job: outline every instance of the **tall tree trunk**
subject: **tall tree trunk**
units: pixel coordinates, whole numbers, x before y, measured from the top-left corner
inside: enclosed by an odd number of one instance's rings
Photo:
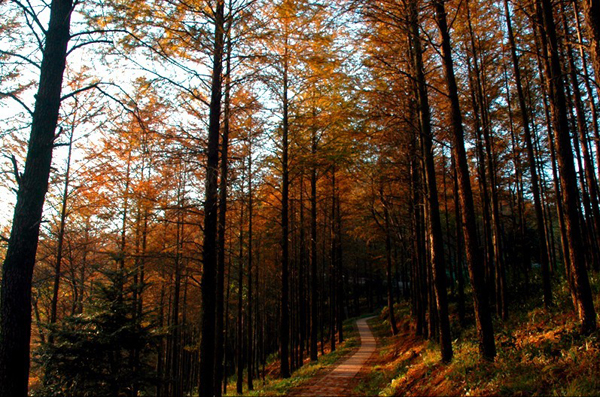
[[[419,111],[419,121],[423,146],[423,152],[425,167],[425,180],[427,187],[430,251],[437,308],[439,320],[441,355],[444,362],[450,362],[453,354],[452,350],[446,286],[446,276],[443,235],[439,210],[439,204],[433,146],[433,135],[431,129],[431,117],[427,89],[423,67],[422,51],[419,30],[418,2],[414,0],[410,4],[410,20],[413,49],[412,54],[417,87],[417,99]]]
[[[584,334],[592,332],[596,329],[596,315],[593,303],[581,240],[580,210],[578,195],[577,182],[569,131],[566,100],[558,49],[558,45],[551,1],[547,0],[538,0],[537,4],[540,8],[544,32],[542,36],[546,38],[545,61],[546,81],[550,98],[557,156],[560,173],[560,179],[562,187],[562,199],[565,212],[565,224],[573,277],[573,285],[577,299],[578,313]]]
[[[317,142],[316,129],[313,129],[311,139],[311,154],[312,158],[311,171],[311,195],[310,199],[311,205],[311,326],[310,349],[310,357],[312,361],[317,361],[318,357],[318,308],[319,296],[317,268],[317,178],[316,158],[317,150]]]
[[[337,275],[336,280],[337,325],[338,337],[338,342],[340,343],[344,342],[343,329],[344,311],[345,307],[344,303],[344,279],[343,258],[342,237],[341,233],[342,229],[341,204],[341,199],[338,188],[336,203],[336,212],[335,216],[336,232],[336,271]]]
[[[252,276],[253,272],[253,189],[252,180],[253,176],[252,171],[252,137],[250,132],[249,143],[248,166],[248,254],[248,308],[247,321],[248,337],[247,348],[248,390],[251,391],[254,389],[253,382],[253,324],[252,320],[253,312],[253,280]]]
[[[306,313],[307,306],[306,303],[306,289],[308,285],[306,277],[307,252],[306,247],[305,219],[304,196],[304,178],[305,172],[303,166],[300,171],[300,196],[299,200],[300,212],[300,223],[299,227],[300,237],[300,247],[298,272],[299,286],[299,342],[299,363],[302,367],[305,348],[309,347],[305,345],[307,332],[309,328]]]
[[[182,328],[180,325],[180,308],[182,257],[182,248],[184,236],[184,221],[183,212],[185,183],[184,180],[185,176],[183,176],[178,194],[176,232],[175,274],[173,298],[173,304],[170,323],[171,329],[170,342],[171,346],[170,351],[171,352],[168,364],[169,386],[169,395],[175,397],[181,397],[183,392],[180,387],[181,375],[181,362],[180,358],[181,346],[181,336]]]
[[[165,350],[166,344],[165,342],[166,338],[164,334],[159,337],[157,353],[156,376],[159,384],[156,387],[156,397],[162,397],[165,390],[165,356],[166,358]],[[165,325],[165,285],[166,276],[165,273],[165,268],[161,266],[161,280],[159,304],[158,317],[158,328],[162,330]]]
[[[218,244],[217,273],[216,310],[216,319],[215,372],[214,389],[215,397],[221,397],[224,372],[224,355],[225,345],[224,322],[224,308],[225,254],[225,236],[227,217],[228,163],[229,139],[230,99],[231,79],[231,48],[230,27],[228,30],[227,43],[224,104],[223,130],[222,134],[221,151],[219,195]]]
[[[523,189],[523,176],[521,156],[520,150],[521,146],[521,141],[515,132],[512,102],[510,91],[508,72],[506,67],[504,67],[504,84],[506,91],[506,99],[508,106],[509,127],[511,142],[511,149],[513,166],[515,171],[514,180],[514,192],[511,190],[511,201],[510,201],[513,235],[516,240],[513,246],[511,254],[518,264],[522,271],[525,287],[525,294],[529,293],[529,268],[531,264],[530,256],[525,249],[526,245],[525,230]],[[546,232],[544,213],[542,213],[543,228],[543,232]],[[515,271],[513,274],[513,282],[517,284],[517,275]],[[548,254],[551,263],[553,258]],[[545,253],[540,252],[541,256]]]
[[[426,311],[427,299],[426,289],[423,285],[424,242],[422,238],[422,229],[420,200],[419,189],[420,179],[418,169],[416,156],[412,156],[410,163],[410,172],[411,176],[410,191],[410,195],[412,199],[409,208],[412,225],[412,239],[413,243],[412,252],[412,278],[411,283],[412,291],[413,309],[416,316],[416,335],[427,337]],[[412,152],[416,154],[416,137],[412,137]]]
[[[243,389],[244,347],[244,337],[243,328],[244,324],[243,317],[243,280],[244,258],[244,183],[245,175],[244,170],[242,170],[240,192],[240,218],[239,241],[238,279],[237,324],[237,343],[236,347],[237,367],[236,389],[238,394],[242,394]]]
[[[457,168],[457,176],[459,187],[459,196],[462,213],[463,228],[467,262],[472,286],[476,323],[480,346],[480,353],[486,360],[493,360],[496,354],[493,328],[487,295],[484,283],[484,274],[482,266],[482,256],[477,242],[476,223],[469,171],[465,148],[463,126],[453,62],[451,52],[450,36],[448,26],[444,0],[435,0],[436,17],[442,41],[442,55],[446,80],[451,107],[453,152]]]
[[[388,204],[385,199],[383,191],[383,187],[380,187],[380,196],[384,211],[384,218],[386,258],[386,271],[387,293],[387,301],[389,318],[392,334],[397,335],[398,331],[394,310],[393,290],[392,279],[392,269],[391,246],[391,225]]]
[[[73,8],[73,0],[53,0],[51,3],[49,24],[46,33],[38,87],[32,121],[24,172],[20,177],[10,237],[2,270],[2,279],[0,289],[0,396],[20,397],[27,396],[30,359],[31,313],[31,290],[42,212],[48,185],[55,135],[59,112],[62,82],[66,61],[71,15]]]
[[[456,253],[457,267],[458,289],[458,314],[460,323],[463,327],[466,324],[464,280],[464,267],[463,263],[464,257],[462,246],[462,221],[460,204],[458,199],[459,195],[457,172],[454,159],[452,160],[453,180],[453,194],[455,198],[455,207],[454,207],[456,235]]]
[[[600,234],[600,212],[598,200],[599,196],[594,170],[594,166],[588,140],[588,130],[586,116],[582,99],[582,94],[579,85],[578,71],[575,62],[572,45],[566,42],[566,49],[569,68],[569,75],[573,91],[572,96],[576,113],[577,129],[583,160],[584,169],[580,172],[584,174],[587,187],[587,192],[589,196],[589,205],[591,209],[591,220],[589,228],[592,240],[590,246],[591,253],[596,255],[598,248],[598,237]],[[563,28],[568,38],[569,36],[569,27],[567,21],[567,15],[564,4],[561,4]],[[594,263],[595,269],[600,265],[597,259]],[[578,144],[576,139],[573,144]]]
[[[563,202],[560,198],[562,189],[559,178],[556,157],[557,153],[552,132],[553,128],[550,113],[550,106],[548,103],[548,88],[549,84],[546,83],[541,51],[546,46],[545,39],[541,30],[541,18],[536,10],[533,23],[536,27],[535,38],[536,59],[543,93],[543,102],[545,122],[547,129],[547,136],[551,162],[552,175],[554,188],[557,199],[556,206],[560,232],[561,244],[566,275],[570,289],[572,301],[575,309],[577,306],[577,299],[573,285],[572,265],[571,266],[567,234],[565,222],[565,212],[563,209]],[[534,108],[534,101],[531,89],[528,89],[529,95],[529,102],[530,108]],[[537,123],[533,120],[531,125],[535,137]],[[537,152],[537,158],[541,158],[540,153],[540,149]],[[544,176],[540,169],[539,175]]]
[[[503,312],[503,304],[501,299],[496,298],[503,295],[497,287],[497,284],[502,283],[502,273],[497,270],[502,269],[500,250],[500,228],[498,220],[498,211],[495,166],[492,154],[492,145],[486,100],[482,81],[485,77],[479,63],[479,54],[475,42],[476,38],[472,27],[469,0],[466,0],[467,20],[471,52],[471,56],[466,58],[469,71],[471,91],[477,138],[480,172],[480,186],[483,196],[484,224],[486,247],[486,258],[487,284],[490,291],[489,295],[491,302],[496,305],[497,312]],[[473,73],[471,73],[471,66],[470,57],[473,61]]]
[[[67,209],[69,194],[71,158],[72,156],[72,147],[74,130],[73,127],[69,138],[67,160],[67,168],[66,168],[61,207],[57,246],[57,251],[53,292],[51,303],[50,324],[55,324],[57,320],[57,308],[58,304],[61,275],[61,269],[63,254],[64,239],[65,233],[67,215]],[[49,337],[49,342],[53,344],[53,333],[51,331]]]
[[[590,110],[592,117],[592,125],[594,133],[594,139],[596,156],[597,176],[597,180],[600,180],[600,138],[598,109],[597,108],[594,97],[594,92],[588,70],[587,58],[584,49],[580,17],[579,12],[578,1],[573,1],[573,7],[575,16],[578,40],[578,44],[582,70],[583,70],[584,82],[588,99]],[[600,1],[595,1],[597,7],[600,5]],[[600,90],[600,86],[597,85],[596,92]],[[596,15],[599,12],[597,8]],[[597,49],[595,53],[599,53]]]
[[[231,272],[232,260],[230,254],[227,269],[227,281],[225,284],[227,287],[225,300],[224,329],[225,340],[224,349],[227,345],[228,338],[228,334],[230,327],[229,315],[230,303],[230,297],[231,289],[230,287],[232,274]],[[227,394],[227,369],[228,357],[231,358],[227,353],[227,349],[225,349],[224,358],[224,372],[222,388],[222,394]]]
[[[282,229],[282,275],[281,298],[280,361],[280,373],[283,378],[290,378],[289,355],[289,335],[290,331],[289,322],[289,233],[289,167],[288,160],[289,140],[288,136],[289,132],[289,125],[288,80],[288,50],[288,42],[286,37],[283,71],[283,114],[282,137],[282,209],[281,213]]]
[[[336,204],[336,168],[334,164],[332,171],[331,209],[330,230],[330,240],[329,289],[329,306],[330,314],[329,318],[330,322],[330,345],[332,353],[336,348],[336,337],[335,333],[336,325],[336,289],[337,279],[336,268],[337,258],[336,260],[337,253],[336,249],[337,239],[335,222]]]
[[[594,70],[596,83],[597,87],[600,87],[600,0],[584,0],[584,9],[588,31],[589,41],[590,41],[591,57]]]
[[[217,249],[216,244],[218,218],[218,185],[219,141],[222,86],[222,61],[224,49],[224,0],[216,0],[215,9],[215,23],[210,107],[209,112],[209,122],[204,212],[203,267],[201,284],[202,298],[202,335],[200,352],[199,394],[203,396],[214,396],[215,354],[216,296]]]
[[[548,251],[541,198],[532,135],[529,122],[529,113],[526,105],[524,93],[521,80],[521,74],[518,57],[516,51],[516,45],[512,28],[510,12],[508,4],[508,0],[504,0],[504,5],[506,16],[508,34],[513,68],[522,124],[527,150],[531,182],[536,218],[536,223],[540,248],[539,252],[541,265],[544,303],[546,307],[552,306],[552,295],[550,279]]]

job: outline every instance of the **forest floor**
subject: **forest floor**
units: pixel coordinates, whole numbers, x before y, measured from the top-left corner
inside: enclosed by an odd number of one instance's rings
[[[456,318],[451,317],[454,355],[453,361],[449,365],[441,364],[438,342],[415,336],[415,326],[407,304],[396,305],[399,330],[397,336],[392,336],[386,310],[369,322],[375,333],[379,347],[371,363],[370,370],[353,389],[354,395],[369,396],[405,396],[500,395],[523,396],[548,395],[600,395],[600,330],[586,336],[579,332],[579,323],[571,305],[566,286],[557,284],[554,288],[555,306],[547,310],[543,308],[540,299],[532,298],[516,302],[507,322],[495,321],[496,345],[498,354],[494,362],[480,361],[477,340],[472,317],[464,329],[460,327]],[[592,280],[596,308],[600,307],[599,291],[600,280]]]
[[[494,362],[480,360],[473,315],[467,316],[465,327],[461,327],[455,315],[451,316],[454,358],[450,364],[442,364],[437,341],[416,336],[414,321],[407,303],[395,304],[398,332],[394,337],[391,333],[386,308],[377,316],[367,319],[358,320],[358,328],[353,318],[344,323],[345,341],[333,352],[324,347],[317,363],[307,361],[287,379],[278,379],[278,367],[276,358],[267,368],[265,379],[255,381],[256,390],[249,392],[244,389],[244,396],[267,396],[284,395],[292,397],[307,396],[464,396],[529,396],[550,395],[591,396],[600,394],[600,330],[588,335],[582,335],[579,330],[579,322],[572,306],[567,286],[563,283],[556,283],[553,290],[555,306],[544,310],[539,291],[534,289],[528,294],[514,292],[517,298],[511,306],[510,318],[506,321],[494,320],[497,354]],[[600,308],[600,278],[592,275],[591,282],[596,308]],[[367,323],[375,340],[365,333]],[[451,312],[456,313],[453,302]]]

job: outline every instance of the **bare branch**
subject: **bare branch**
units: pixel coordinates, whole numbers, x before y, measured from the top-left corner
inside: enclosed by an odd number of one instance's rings
[[[18,58],[34,66],[39,69],[42,67],[36,62],[32,60],[25,56],[21,55],[20,54],[2,50],[0,48],[0,55],[6,55]]]
[[[75,45],[67,52],[67,56],[68,56],[73,52],[78,49],[91,44],[103,43],[108,44],[113,44],[113,40],[102,40],[98,39],[100,40],[94,40],[85,42]]]
[[[98,87],[100,83],[95,83],[93,84],[74,91],[61,97],[61,102],[67,99],[75,96],[80,93],[87,91],[94,88],[98,88]]]
[[[45,28],[37,16],[37,14],[33,11],[34,7],[31,4],[29,0],[27,0],[27,5],[24,4],[17,0],[13,0],[13,3],[17,4],[27,16],[31,17],[40,30],[45,34],[46,34],[46,30]]]
[[[33,116],[33,111],[20,99],[14,94],[12,93],[8,93],[0,92],[0,98],[2,98],[7,97],[12,99],[18,103],[28,112],[30,116]]]

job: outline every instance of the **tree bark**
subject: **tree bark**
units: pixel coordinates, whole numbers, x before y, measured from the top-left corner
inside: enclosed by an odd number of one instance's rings
[[[282,137],[282,209],[281,213],[282,231],[282,275],[281,298],[280,360],[280,372],[282,378],[290,378],[289,355],[289,268],[289,178],[289,168],[288,159],[289,141],[288,137],[289,131],[289,118],[288,114],[289,110],[288,91],[288,43],[286,38],[283,71],[283,114]]]
[[[380,189],[380,196],[384,211],[384,215],[386,259],[386,272],[387,294],[387,301],[390,326],[393,335],[397,335],[398,331],[394,311],[392,276],[391,240],[391,228],[388,204],[384,197],[382,186]]]
[[[588,34],[590,42],[591,57],[595,75],[596,86],[600,88],[600,0],[584,0],[584,10],[586,19]]]
[[[417,99],[419,111],[419,121],[421,132],[425,169],[425,180],[427,187],[427,194],[429,213],[430,251],[437,308],[439,319],[441,354],[443,362],[450,362],[453,356],[451,341],[446,284],[446,275],[443,236],[440,215],[433,146],[433,136],[431,128],[431,117],[427,89],[423,67],[422,51],[418,23],[417,1],[413,0],[410,4],[410,20],[413,49],[412,53],[417,87]]]
[[[573,92],[571,97],[575,108],[579,141],[574,138],[574,145],[580,145],[584,165],[583,173],[585,177],[585,182],[587,186],[587,194],[591,211],[588,215],[591,218],[588,227],[591,239],[589,248],[597,259],[598,241],[600,234],[600,224],[599,195],[594,170],[594,165],[588,141],[588,130],[586,116],[582,99],[582,93],[579,86],[578,70],[575,62],[572,45],[566,42],[566,50],[568,62],[569,75]],[[567,15],[564,4],[561,4],[562,18],[563,28],[568,38],[569,35],[569,27],[567,21]],[[593,265],[596,270],[600,264],[596,258]]]
[[[311,336],[310,355],[311,361],[317,361],[318,357],[318,305],[319,297],[317,267],[317,179],[316,159],[317,149],[317,142],[316,129],[312,129],[311,146],[312,163],[311,168],[311,228]]]
[[[479,340],[480,353],[484,359],[493,360],[496,354],[493,328],[487,293],[485,289],[481,253],[477,242],[476,223],[469,171],[465,148],[463,126],[453,62],[451,52],[450,36],[448,27],[444,0],[435,0],[436,18],[442,41],[442,55],[446,80],[451,107],[453,153],[456,162],[460,204],[461,204],[464,238],[468,268],[472,286],[476,324]]]
[[[209,122],[204,210],[203,268],[201,283],[202,297],[202,333],[200,351],[199,394],[203,396],[214,396],[215,354],[216,295],[216,279],[217,257],[216,243],[218,218],[218,176],[220,119],[222,90],[222,61],[224,49],[224,0],[216,0],[212,77],[211,88],[211,97],[209,113]]]
[[[227,43],[226,68],[226,78],[224,98],[224,108],[223,127],[221,147],[220,177],[219,186],[219,208],[218,231],[217,285],[216,298],[216,326],[215,330],[216,334],[215,357],[215,376],[214,387],[215,397],[220,397],[222,394],[222,385],[224,373],[224,353],[225,345],[224,322],[225,256],[225,236],[227,217],[228,164],[229,138],[230,99],[231,77],[230,79],[231,67],[231,39],[228,32]]]
[[[331,209],[330,230],[330,240],[329,289],[330,331],[330,345],[332,353],[336,348],[336,337],[335,333],[336,325],[336,303],[337,293],[336,289],[337,281],[337,276],[336,267],[337,261],[336,257],[337,255],[336,244],[337,239],[335,222],[336,204],[336,168],[334,164],[332,171]]]
[[[20,179],[10,238],[2,270],[2,277],[0,295],[0,396],[27,397],[28,384],[31,325],[31,292],[33,271],[35,263],[42,212],[48,185],[56,129],[59,113],[63,75],[66,63],[67,47],[70,37],[69,29],[73,4],[72,0],[53,0],[51,4],[49,25],[47,29],[35,106],[32,119],[31,131],[24,172]]]
[[[252,137],[250,132],[249,142],[248,167],[248,252],[248,302],[247,327],[248,331],[247,354],[247,358],[248,377],[247,382],[249,391],[254,390],[253,381],[253,327],[252,322],[253,310],[253,285],[252,281],[253,265],[253,210],[252,159]]]
[[[592,124],[594,135],[594,143],[596,155],[597,176],[597,180],[600,180],[600,136],[598,114],[598,110],[594,99],[594,95],[592,87],[592,81],[589,75],[586,55],[584,49],[581,25],[579,11],[578,2],[573,0],[573,9],[575,16],[580,57],[581,61],[581,67],[583,71],[584,81],[585,86],[592,119]],[[600,4],[600,2],[596,0],[596,5]],[[597,92],[600,88],[597,86],[596,90]],[[596,13],[600,12],[597,8]],[[599,72],[595,72],[597,77],[598,73]]]
[[[238,394],[242,394],[243,388],[243,373],[244,363],[243,359],[244,355],[244,337],[243,328],[244,324],[243,319],[243,279],[244,257],[244,198],[244,183],[245,175],[244,170],[242,170],[240,192],[240,218],[239,241],[238,279],[237,324],[237,343],[236,347],[237,367],[236,390]]]
[[[560,172],[560,179],[562,187],[562,200],[565,213],[564,218],[573,277],[573,285],[577,299],[578,313],[583,333],[593,332],[596,328],[596,317],[585,261],[584,250],[581,244],[581,237],[580,212],[576,173],[574,165],[572,147],[570,139],[565,91],[559,56],[558,45],[551,1],[547,0],[538,0],[542,19],[543,33],[547,40],[545,51],[545,69],[552,114],[552,123],[554,127],[556,153]]]
[[[516,51],[516,45],[513,33],[508,0],[504,0],[504,6],[506,15],[507,27],[512,62],[523,130],[527,149],[531,182],[536,218],[536,223],[540,248],[539,252],[541,265],[544,303],[546,307],[552,306],[552,295],[550,279],[549,264],[543,213],[536,162],[534,151],[532,135],[529,123],[529,113],[526,104],[521,79],[521,74],[518,57]]]
[[[58,303],[60,286],[64,240],[67,216],[67,209],[69,194],[70,176],[70,172],[72,152],[73,134],[74,132],[72,128],[71,134],[69,138],[67,160],[67,168],[65,174],[60,216],[57,246],[57,251],[53,292],[51,303],[50,324],[55,324],[57,320]],[[49,342],[53,344],[53,333],[50,331],[49,338]]]

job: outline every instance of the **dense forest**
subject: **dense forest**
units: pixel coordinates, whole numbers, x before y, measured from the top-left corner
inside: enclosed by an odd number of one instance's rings
[[[434,342],[442,365],[450,364],[463,327],[474,327],[481,361],[497,360],[499,332],[525,299],[548,311],[565,290],[580,336],[596,334],[600,262],[600,0],[168,0],[127,1],[113,0],[0,0],[0,204],[0,257],[3,261],[0,290],[0,396],[218,396],[250,391],[266,376],[288,378],[299,368],[338,348],[345,338],[344,320],[384,309],[391,334],[398,334],[398,322],[410,317],[412,333]],[[398,302],[404,302],[411,310],[400,317]]]

